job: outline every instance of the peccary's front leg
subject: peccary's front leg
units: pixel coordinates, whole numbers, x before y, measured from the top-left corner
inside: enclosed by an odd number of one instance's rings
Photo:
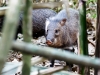
[[[70,68],[74,67],[73,66],[73,64],[71,64],[67,62],[66,61],[66,65]],[[54,61],[56,60],[50,60],[51,64],[50,63],[50,67],[53,67],[54,65]],[[74,52],[74,48],[71,49],[67,48],[64,50],[68,50],[70,52]]]
[[[66,62],[66,66],[68,66],[68,70],[72,70],[73,64]],[[71,49],[67,47],[65,48],[65,52],[66,50],[70,52],[74,52],[76,50],[73,48]]]
[[[51,61],[50,67],[53,67],[54,65],[54,61],[56,60],[51,60],[50,63]]]

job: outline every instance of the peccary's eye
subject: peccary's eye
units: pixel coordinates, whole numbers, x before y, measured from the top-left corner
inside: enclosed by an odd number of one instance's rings
[[[55,30],[55,33],[58,33],[59,31],[60,30]]]
[[[45,36],[47,36],[48,32],[48,30],[45,31]]]
[[[55,37],[58,37],[59,35],[59,31],[61,31],[57,29],[56,31],[55,29]]]
[[[48,33],[48,30],[47,31]]]
[[[59,31],[61,30],[58,29],[56,30],[55,31],[55,37],[58,37],[59,35]]]
[[[48,29],[46,33],[47,34],[48,33]]]

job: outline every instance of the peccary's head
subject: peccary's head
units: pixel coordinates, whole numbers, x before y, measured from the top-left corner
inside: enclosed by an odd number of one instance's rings
[[[74,9],[69,9],[69,14],[71,15],[68,16],[65,10],[60,11],[56,16],[48,18],[46,21],[45,28],[46,37],[46,41],[47,45],[51,46],[52,47],[62,47],[60,48],[70,46],[74,44],[76,42],[77,38],[78,29],[79,25],[79,16],[78,11],[77,11]]]
[[[66,18],[63,19],[59,21],[60,20],[54,20],[49,18],[49,19],[46,20],[46,25],[45,29],[46,33],[46,41],[47,45],[51,46],[52,47],[61,47],[67,44],[66,43],[66,41],[68,45],[70,40],[69,36],[69,32],[66,26],[67,25],[67,21]]]

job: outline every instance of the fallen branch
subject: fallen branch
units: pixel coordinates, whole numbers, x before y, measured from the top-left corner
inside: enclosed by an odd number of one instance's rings
[[[99,68],[100,70],[100,59],[96,58],[94,59],[90,57],[81,55],[77,55],[73,53],[59,49],[52,48],[39,46],[36,45],[31,43],[27,43],[21,42],[22,43],[18,42],[13,42],[12,47],[13,50],[16,50],[26,53],[38,55],[49,59],[55,59],[62,60],[67,62],[76,64],[86,66],[97,68]]]

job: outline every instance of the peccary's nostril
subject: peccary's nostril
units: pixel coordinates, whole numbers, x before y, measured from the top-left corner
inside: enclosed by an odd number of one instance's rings
[[[48,45],[52,45],[52,42],[49,40],[47,40],[46,43]]]
[[[52,42],[54,42],[54,39],[51,39]]]

